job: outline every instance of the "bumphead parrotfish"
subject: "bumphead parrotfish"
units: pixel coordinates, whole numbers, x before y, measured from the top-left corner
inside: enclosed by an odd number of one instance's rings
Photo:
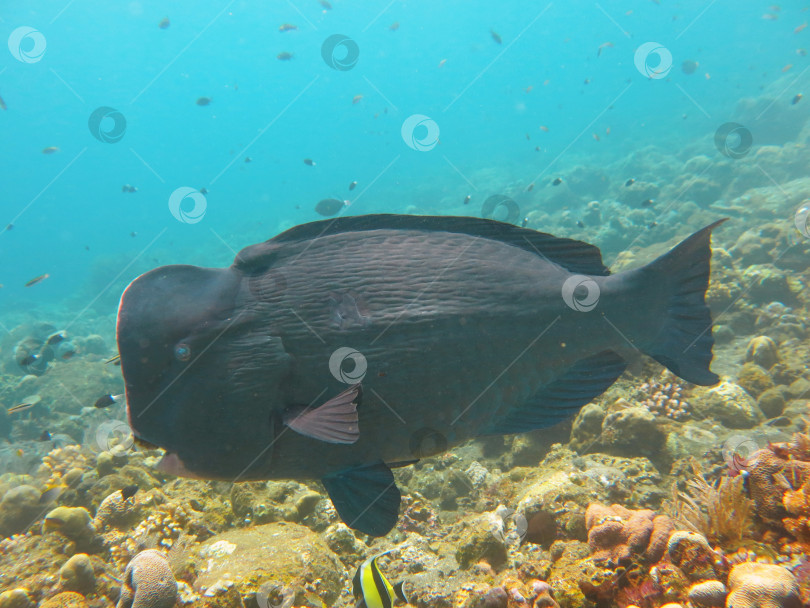
[[[611,275],[595,246],[494,221],[467,217],[367,215],[304,224],[241,251],[228,269],[177,265],[159,267],[133,280],[120,299],[117,334],[130,425],[136,439],[166,449],[160,468],[181,476],[238,481],[287,478],[321,479],[340,517],[353,528],[372,535],[385,535],[397,522],[400,496],[391,470],[479,435],[519,433],[547,427],[571,416],[615,382],[627,365],[622,353],[642,351],[688,382],[709,386],[719,379],[709,368],[712,357],[711,315],[704,299],[710,272],[710,233],[721,221],[702,229],[647,266]]]

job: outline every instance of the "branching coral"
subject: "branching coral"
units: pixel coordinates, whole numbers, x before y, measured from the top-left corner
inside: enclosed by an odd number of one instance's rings
[[[753,502],[746,496],[744,476],[733,477],[724,477],[715,485],[710,484],[706,479],[697,461],[693,460],[691,464],[695,477],[687,483],[687,492],[679,492],[674,485],[672,500],[665,504],[671,518],[677,523],[689,529],[699,532],[711,540],[717,542],[738,542],[748,535],[753,523]]]

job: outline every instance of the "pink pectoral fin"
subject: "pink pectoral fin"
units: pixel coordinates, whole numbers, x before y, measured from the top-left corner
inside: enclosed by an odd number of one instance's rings
[[[359,438],[359,422],[357,410],[357,402],[361,392],[360,384],[354,384],[343,392],[316,408],[309,408],[288,414],[284,418],[284,423],[300,434],[329,443],[340,444],[354,444]]]
[[[183,477],[193,479],[203,479],[203,478],[187,469],[182,461],[176,454],[166,452],[157,465],[157,469],[165,473],[179,477]]]

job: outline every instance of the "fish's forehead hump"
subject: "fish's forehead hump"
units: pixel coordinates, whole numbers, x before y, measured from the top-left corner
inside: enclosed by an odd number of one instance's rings
[[[233,268],[247,274],[261,272],[271,266],[280,248],[279,244],[271,241],[267,241],[256,244],[246,247],[239,252],[234,259]]]

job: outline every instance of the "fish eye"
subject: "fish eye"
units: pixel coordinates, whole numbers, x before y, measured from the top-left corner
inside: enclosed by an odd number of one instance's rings
[[[191,356],[191,349],[189,345],[184,343],[180,343],[175,346],[174,353],[176,359],[183,362],[189,360]]]

